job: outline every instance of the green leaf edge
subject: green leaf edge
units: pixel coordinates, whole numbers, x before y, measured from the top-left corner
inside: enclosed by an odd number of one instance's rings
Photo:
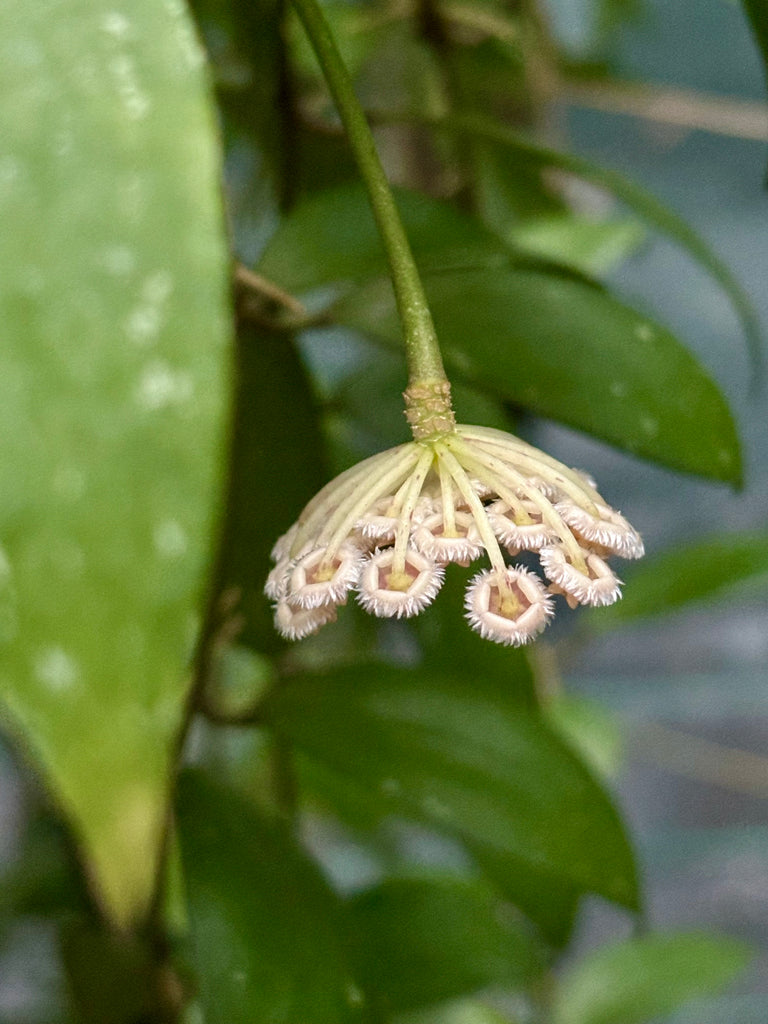
[[[608,190],[658,230],[677,242],[721,287],[728,297],[741,324],[745,337],[752,370],[752,382],[755,387],[763,378],[765,371],[765,356],[762,332],[757,314],[750,299],[729,268],[713,251],[701,236],[681,217],[643,188],[617,171],[600,166],[585,158],[541,145],[531,138],[481,116],[461,115],[439,118],[414,114],[400,117],[396,120],[415,120],[437,130],[471,136],[513,150],[517,156],[541,167],[555,167],[573,174]]]
[[[643,561],[639,566],[633,568],[626,573],[627,592],[624,600],[609,608],[591,624],[595,631],[602,632],[619,626],[695,605],[705,604],[738,587],[768,574],[768,531],[751,531],[734,534],[718,534],[684,546],[677,545]],[[634,607],[633,595],[646,580],[671,578],[676,579],[691,565],[695,567],[704,556],[708,563],[730,565],[735,555],[748,564],[734,574],[712,575],[711,586],[683,599],[673,599],[653,609],[640,605],[639,609]],[[648,596],[643,592],[640,597],[646,602]],[[658,587],[656,592],[661,593],[663,587]]]

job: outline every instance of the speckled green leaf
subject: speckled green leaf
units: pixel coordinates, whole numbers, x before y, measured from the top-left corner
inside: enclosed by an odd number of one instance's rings
[[[698,361],[666,329],[585,282],[530,269],[501,267],[437,272],[427,276],[425,283],[447,367],[464,379],[500,397],[594,435],[628,451],[675,469],[736,483],[741,479],[741,456],[734,421],[722,393]],[[379,280],[357,290],[337,303],[334,314],[342,323],[393,343],[399,343],[400,331],[389,281]]]
[[[9,0],[0,7],[0,453],[0,705],[9,727],[44,778],[74,828],[95,894],[112,919],[123,925],[144,913],[151,893],[165,811],[170,752],[180,720],[219,491],[227,389],[227,256],[220,208],[216,136],[202,58],[184,7],[178,0],[51,0],[39,3]]]

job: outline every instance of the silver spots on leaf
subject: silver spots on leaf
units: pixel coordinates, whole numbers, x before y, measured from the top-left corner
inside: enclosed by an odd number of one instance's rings
[[[38,682],[50,690],[57,692],[63,692],[71,689],[78,680],[80,676],[78,665],[72,657],[61,646],[51,646],[40,649],[33,660],[33,673]]]
[[[194,394],[194,381],[192,375],[187,371],[173,368],[169,363],[163,360],[156,360],[146,366],[140,376],[135,393],[135,397],[138,405],[148,411],[154,411],[187,403],[191,400]]]

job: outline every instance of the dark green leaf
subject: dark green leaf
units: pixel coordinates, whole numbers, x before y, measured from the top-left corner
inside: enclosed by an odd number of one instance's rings
[[[88,863],[88,877],[106,912],[123,926],[145,913],[154,886],[168,798],[169,765],[186,698],[189,658],[221,486],[220,460],[228,395],[229,262],[220,206],[219,157],[202,56],[184,6],[140,0],[117,9],[108,0],[74,0],[63,8],[12,0],[0,6],[0,136],[3,148],[0,194],[0,434],[0,531],[4,547],[0,563],[0,698],[16,738],[43,775],[70,823]]]
[[[738,483],[742,475],[739,443],[731,413],[719,389],[696,359],[665,329],[599,290],[578,281],[530,270],[500,267],[490,269],[446,271],[428,275],[425,283],[447,367],[475,385],[544,416],[556,419],[660,464],[706,477]],[[379,280],[357,290],[335,304],[334,313],[341,323],[397,345],[400,329],[389,281]]]
[[[0,874],[0,931],[20,917],[32,916],[40,918],[55,919],[86,910],[88,902],[83,880],[71,848],[71,843],[62,824],[55,819],[49,808],[27,808],[27,813],[34,814],[18,844],[16,855]]]
[[[282,24],[284,5],[277,0],[262,0],[258,3],[240,3],[227,0],[189,0],[206,44],[217,88],[217,96],[225,127],[224,138],[230,150],[241,148],[238,156],[242,161],[244,147],[255,146],[258,152],[259,169],[271,184],[275,195],[282,197],[282,189],[290,189],[290,182],[281,180],[291,156],[292,132],[288,105],[283,91],[287,88]]]
[[[82,919],[65,920],[60,929],[60,947],[71,999],[77,1010],[77,1024],[133,1024],[140,1020],[151,1021],[157,1011],[160,975],[149,945],[132,936],[117,935]]]
[[[575,966],[564,976],[557,990],[552,1011],[552,1024],[640,1024],[673,1011],[692,998],[718,992],[742,970],[751,958],[750,952],[744,944],[733,939],[698,933],[674,933],[666,935],[653,935],[602,948]]]
[[[389,880],[357,896],[351,903],[359,941],[358,962],[363,985],[384,1017],[450,999],[490,986],[517,987],[529,980],[539,966],[531,941],[512,912],[479,883],[452,877]]]
[[[593,625],[597,629],[610,629],[618,624],[644,617],[663,614],[690,603],[715,598],[742,582],[764,579],[768,573],[768,533],[752,533],[717,536],[646,558],[643,562],[622,574],[626,581],[623,600],[611,608],[605,609],[608,614],[598,622],[596,616]]]
[[[499,701],[458,681],[425,670],[414,672],[372,664],[325,675],[296,677],[267,701],[263,712],[277,734],[348,779],[374,800],[388,799],[392,813],[423,820],[448,833],[486,845],[569,882],[585,891],[594,891],[631,907],[637,902],[635,870],[627,838],[607,796],[573,754],[534,716],[523,713],[515,703],[506,711]]]
[[[359,282],[386,272],[386,258],[364,188],[357,183],[322,192],[304,201],[280,224],[259,261],[259,271],[289,291],[301,292],[336,282]],[[448,204],[417,193],[397,190],[396,197],[414,252],[422,265],[440,267],[471,264],[503,263],[510,258],[510,251],[500,239],[478,221],[457,211]]]
[[[728,296],[739,317],[749,345],[754,367],[758,371],[763,365],[763,346],[760,325],[751,302],[729,268],[687,222],[641,187],[614,170],[597,165],[580,156],[551,149],[539,144],[532,139],[486,118],[453,116],[446,120],[430,122],[437,129],[483,140],[496,145],[514,156],[515,160],[537,168],[556,168],[572,173],[609,191],[655,228],[668,236],[678,244],[716,280]],[[765,14],[761,8],[760,25],[765,26]],[[749,0],[758,6],[760,0]]]
[[[425,667],[437,675],[447,674],[461,680],[474,693],[480,693],[484,699],[497,702],[505,715],[514,706],[533,713],[538,707],[533,673],[525,650],[506,647],[486,641],[471,629],[457,628],[457,609],[462,606],[467,582],[475,570],[449,564],[439,598],[428,614],[415,617],[413,627],[419,639]]]
[[[357,182],[359,174],[346,138],[340,135],[325,134],[322,130],[314,130],[311,125],[299,124],[296,128],[294,167],[296,196],[302,197],[352,181]]]
[[[520,909],[537,925],[545,939],[554,947],[563,947],[569,941],[575,921],[579,899],[583,893],[583,888],[559,874],[533,865],[523,857],[516,856],[479,843],[469,843],[468,848],[479,868],[500,894]]]
[[[768,78],[768,9],[762,0],[742,0],[742,4],[748,18],[758,46],[762,55],[766,75]]]
[[[342,907],[314,864],[296,844],[283,824],[263,818],[252,804],[199,773],[186,772],[179,781],[178,818],[183,867],[189,898],[193,961],[200,986],[200,999],[208,1024],[298,1024],[338,1024],[360,1018],[360,996],[349,969]]]
[[[240,328],[238,340],[236,407],[229,483],[219,577],[216,585],[219,593],[237,598],[234,608],[225,598],[223,605],[244,618],[239,641],[265,653],[284,647],[273,627],[271,609],[262,591],[271,563],[269,554],[277,538],[288,529],[304,505],[326,480],[323,444],[318,425],[315,404],[304,369],[290,337],[255,327]]]

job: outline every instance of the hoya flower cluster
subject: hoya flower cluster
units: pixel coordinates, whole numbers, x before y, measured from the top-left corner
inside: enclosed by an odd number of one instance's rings
[[[568,468],[524,441],[495,429],[452,425],[448,429],[375,455],[336,477],[311,500],[289,531],[276,543],[265,592],[275,603],[275,626],[286,639],[300,640],[336,618],[338,608],[353,595],[366,611],[381,617],[412,617],[433,601],[442,584],[447,563],[467,565],[480,558],[488,563],[468,583],[465,605],[468,623],[486,639],[515,646],[527,643],[543,630],[554,613],[553,594],[563,595],[570,605],[608,606],[620,597],[620,582],[608,564],[608,557],[638,558],[644,553],[641,538],[627,520],[607,504],[586,474]],[[542,575],[510,560],[521,552],[536,552]]]

